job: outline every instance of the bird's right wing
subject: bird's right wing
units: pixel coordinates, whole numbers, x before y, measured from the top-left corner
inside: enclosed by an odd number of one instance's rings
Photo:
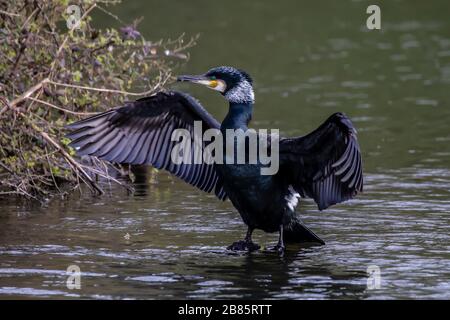
[[[201,144],[199,148],[205,149],[206,143],[194,138],[194,121],[201,121],[203,134],[207,129],[219,129],[220,125],[201,105],[198,101],[186,94],[174,91],[160,92],[152,96],[126,103],[123,107],[116,108],[66,126],[71,132],[66,136],[72,140],[70,145],[76,149],[78,154],[94,156],[110,162],[132,164],[149,164],[159,169],[163,168],[192,185],[206,192],[214,191],[217,197],[223,201],[227,197],[220,178],[213,165],[203,161],[199,164],[195,164],[193,160],[194,155],[191,151],[191,163],[175,164],[171,158],[172,150],[178,142],[171,139],[174,129],[184,129],[190,132],[191,146]]]

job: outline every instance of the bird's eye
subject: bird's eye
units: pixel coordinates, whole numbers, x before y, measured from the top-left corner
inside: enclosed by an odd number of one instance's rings
[[[216,77],[215,76],[211,76],[210,79],[211,80],[216,80]]]

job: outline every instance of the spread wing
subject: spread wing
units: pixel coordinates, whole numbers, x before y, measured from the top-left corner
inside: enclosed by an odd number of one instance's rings
[[[72,140],[70,145],[76,149],[78,154],[94,156],[111,162],[133,164],[148,164],[160,169],[164,169],[203,191],[210,192],[214,190],[217,197],[222,200],[227,199],[221,180],[212,163],[208,164],[203,161],[199,164],[195,164],[193,151],[190,156],[192,161],[179,164],[174,163],[171,158],[171,154],[174,147],[178,142],[171,139],[174,129],[184,129],[190,132],[191,146],[200,144],[200,148],[205,148],[206,144],[198,139],[194,139],[194,121],[201,121],[203,134],[208,129],[219,129],[220,125],[201,105],[198,101],[186,94],[174,91],[169,92],[160,92],[152,96],[126,103],[123,107],[116,108],[69,125],[67,127],[71,132],[66,136]]]
[[[362,162],[360,150],[356,135],[356,131],[348,117],[341,113],[335,113],[326,120],[321,126],[311,133],[302,137],[280,139],[280,170],[297,192],[303,197],[307,196],[314,199],[321,211],[332,205],[342,202],[354,197],[357,193],[363,191],[363,181]]]

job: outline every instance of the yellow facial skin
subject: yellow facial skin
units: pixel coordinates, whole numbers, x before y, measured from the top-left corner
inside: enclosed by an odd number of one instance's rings
[[[195,81],[195,82],[206,86],[213,90],[221,92],[225,92],[226,88],[226,85],[224,81],[219,79],[214,79],[216,80],[201,80]]]
[[[192,82],[200,84],[210,87],[211,80],[197,80]]]
[[[209,87],[214,90],[221,92],[224,92],[226,88],[226,85],[224,81],[220,80],[210,80],[209,83]]]

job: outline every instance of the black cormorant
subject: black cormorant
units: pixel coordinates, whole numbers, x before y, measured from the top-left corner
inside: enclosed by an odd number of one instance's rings
[[[198,101],[187,94],[176,91],[160,92],[69,125],[71,144],[79,155],[90,155],[115,163],[146,164],[165,169],[190,184],[206,192],[213,192],[221,200],[230,199],[249,228],[244,240],[233,243],[227,249],[252,251],[260,248],[251,240],[253,229],[260,229],[266,232],[279,232],[279,240],[274,249],[283,254],[286,242],[313,242],[324,244],[322,240],[303,224],[295,210],[299,198],[308,197],[314,199],[320,210],[352,198],[363,189],[362,161],[355,130],[349,118],[342,113],[335,113],[310,134],[301,137],[279,138],[279,171],[273,175],[261,175],[258,169],[261,165],[204,163],[198,164],[181,163],[177,164],[171,161],[171,152],[176,142],[171,139],[173,131],[180,127],[192,133],[195,121],[201,121],[203,133],[211,127],[225,133],[225,129],[241,129],[245,132],[252,115],[254,96],[252,79],[246,72],[232,67],[217,67],[200,76],[180,76],[177,81],[187,81],[204,85],[221,93],[229,103],[229,111],[221,124],[207,112]],[[208,143],[202,142],[200,147],[204,148]]]

